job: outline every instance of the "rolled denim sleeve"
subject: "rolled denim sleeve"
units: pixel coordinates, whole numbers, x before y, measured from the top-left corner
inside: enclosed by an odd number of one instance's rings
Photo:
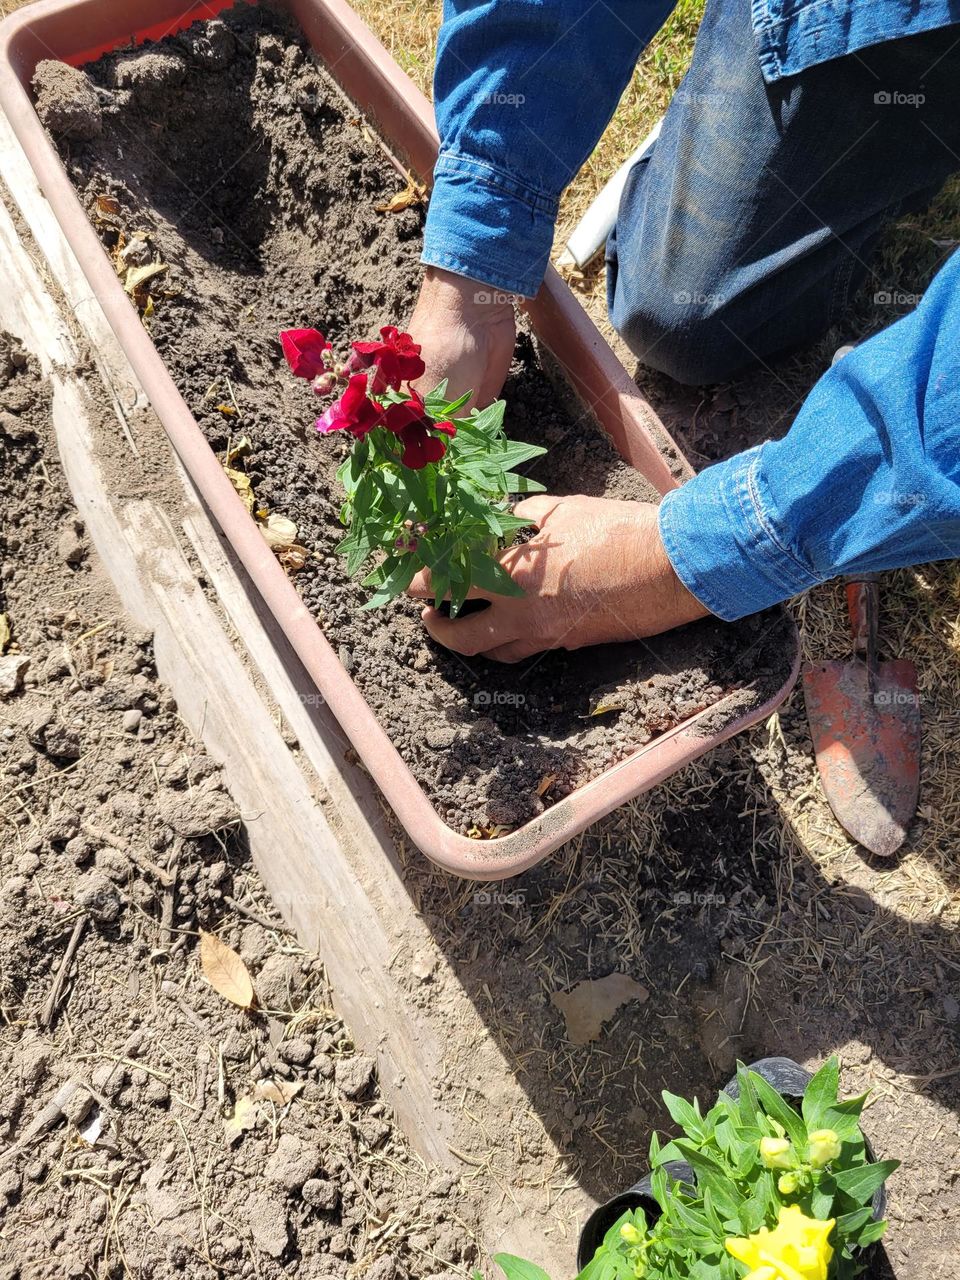
[[[660,509],[660,530],[670,561],[687,588],[718,617],[733,621],[838,575],[896,568],[960,556],[960,264],[960,253],[954,253],[932,282],[916,310],[855,349],[816,383],[787,435],[711,467],[665,498]]]
[[[445,0],[433,87],[440,146],[426,226],[422,261],[523,296],[533,296],[541,284],[551,248],[560,195],[594,147],[613,112],[640,53],[674,6],[671,0],[609,0],[592,6],[580,0]]]

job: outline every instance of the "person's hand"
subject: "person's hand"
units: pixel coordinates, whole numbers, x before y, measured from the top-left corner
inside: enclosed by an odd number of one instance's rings
[[[420,345],[427,372],[415,384],[422,395],[432,391],[444,378],[448,378],[448,393],[452,399],[471,390],[474,394],[469,407],[483,408],[497,398],[508,373],[516,339],[514,311],[510,297],[488,286],[434,267],[427,267],[417,304],[408,326],[414,341]]]
[[[661,632],[707,615],[709,611],[688,591],[677,576],[661,543],[655,504],[610,500],[583,496],[553,497],[532,496],[515,507],[518,516],[532,520],[538,530],[529,542],[508,548],[499,559],[525,594],[518,597],[495,596],[487,609],[452,620],[429,605],[421,616],[432,638],[463,655],[479,655],[514,663],[548,648],[574,649],[594,644],[633,640]],[[415,577],[409,591],[419,598],[430,598],[429,574],[424,570]],[[488,593],[472,590],[469,598],[490,598]]]

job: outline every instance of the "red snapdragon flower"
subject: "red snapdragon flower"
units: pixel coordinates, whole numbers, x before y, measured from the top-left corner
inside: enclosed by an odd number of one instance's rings
[[[285,358],[295,376],[311,380],[323,374],[326,370],[322,354],[332,346],[317,329],[293,329],[282,331],[279,336]]]
[[[316,422],[316,429],[324,435],[339,430],[347,430],[358,439],[362,438],[377,426],[384,423],[383,406],[367,397],[367,374],[355,374],[349,378],[347,387],[339,399],[332,404]]]
[[[375,394],[389,387],[398,390],[402,381],[414,381],[425,373],[425,365],[420,356],[421,346],[413,342],[410,334],[399,332],[396,326],[386,326],[380,329],[381,341],[352,342],[353,353],[348,362],[350,369],[376,368],[372,389]]]
[[[401,461],[405,467],[418,471],[430,463],[439,461],[445,455],[446,447],[444,442],[431,433],[438,430],[452,439],[457,430],[452,422],[433,423],[427,416],[423,399],[416,391],[411,390],[410,398],[387,408],[385,415],[385,425],[398,436],[404,447]]]

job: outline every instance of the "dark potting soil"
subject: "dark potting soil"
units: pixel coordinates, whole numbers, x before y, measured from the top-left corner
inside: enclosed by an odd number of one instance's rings
[[[212,448],[221,456],[244,435],[250,444],[243,461],[259,505],[296,521],[299,542],[313,553],[295,583],[391,738],[448,824],[466,833],[519,825],[640,746],[735,689],[737,715],[757,706],[783,684],[791,659],[787,621],[777,612],[730,625],[709,620],[650,641],[575,652],[551,652],[518,667],[459,657],[433,644],[420,624],[420,605],[403,598],[382,611],[360,612],[367,591],[347,578],[334,548],[343,533],[336,471],[347,446],[311,430],[317,401],[283,366],[277,334],[281,328],[316,324],[344,354],[350,341],[407,318],[418,286],[423,209],[379,210],[405,184],[374,138],[281,12],[244,6],[155,46],[107,56],[80,73],[56,63],[38,69],[38,109],[109,252],[123,245],[123,268],[157,260],[168,266],[148,283],[152,302],[144,321]],[[551,452],[529,468],[552,491],[655,501],[651,485],[625,463],[566,386],[551,380],[529,334],[522,334],[505,392],[509,436],[548,445]],[[734,713],[725,708],[708,727],[713,732]]]

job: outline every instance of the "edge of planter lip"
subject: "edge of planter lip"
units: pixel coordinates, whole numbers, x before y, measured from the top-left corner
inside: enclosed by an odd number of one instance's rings
[[[771,700],[717,733],[696,735],[697,720],[722,708],[722,701],[627,757],[520,829],[491,841],[473,841],[444,824],[371,710],[243,506],[118,281],[54,149],[37,118],[24,82],[35,56],[69,57],[64,43],[57,49],[43,38],[60,21],[61,42],[95,52],[128,39],[115,36],[128,0],[42,0],[0,22],[0,103],[105,314],[199,494],[394,812],[422,853],[443,868],[467,879],[494,880],[511,877],[539,862],[569,838],[628,799],[652,787],[717,744],[770,714],[790,692],[799,668],[798,646],[789,678]],[[677,448],[610,348],[552,267],[539,296],[527,305],[535,328],[628,460],[665,492],[677,485],[651,436],[651,424]],[[349,75],[337,79],[346,94],[358,97],[364,110],[371,92],[377,99],[370,114],[393,107],[397,114],[387,132],[408,148],[415,168],[431,162],[437,144],[430,105],[344,0],[285,0],[326,64],[348,62]],[[170,31],[230,7],[231,0],[195,4],[184,13],[178,0],[145,0],[139,11],[149,17],[175,15]],[[358,79],[370,92],[357,93]]]

